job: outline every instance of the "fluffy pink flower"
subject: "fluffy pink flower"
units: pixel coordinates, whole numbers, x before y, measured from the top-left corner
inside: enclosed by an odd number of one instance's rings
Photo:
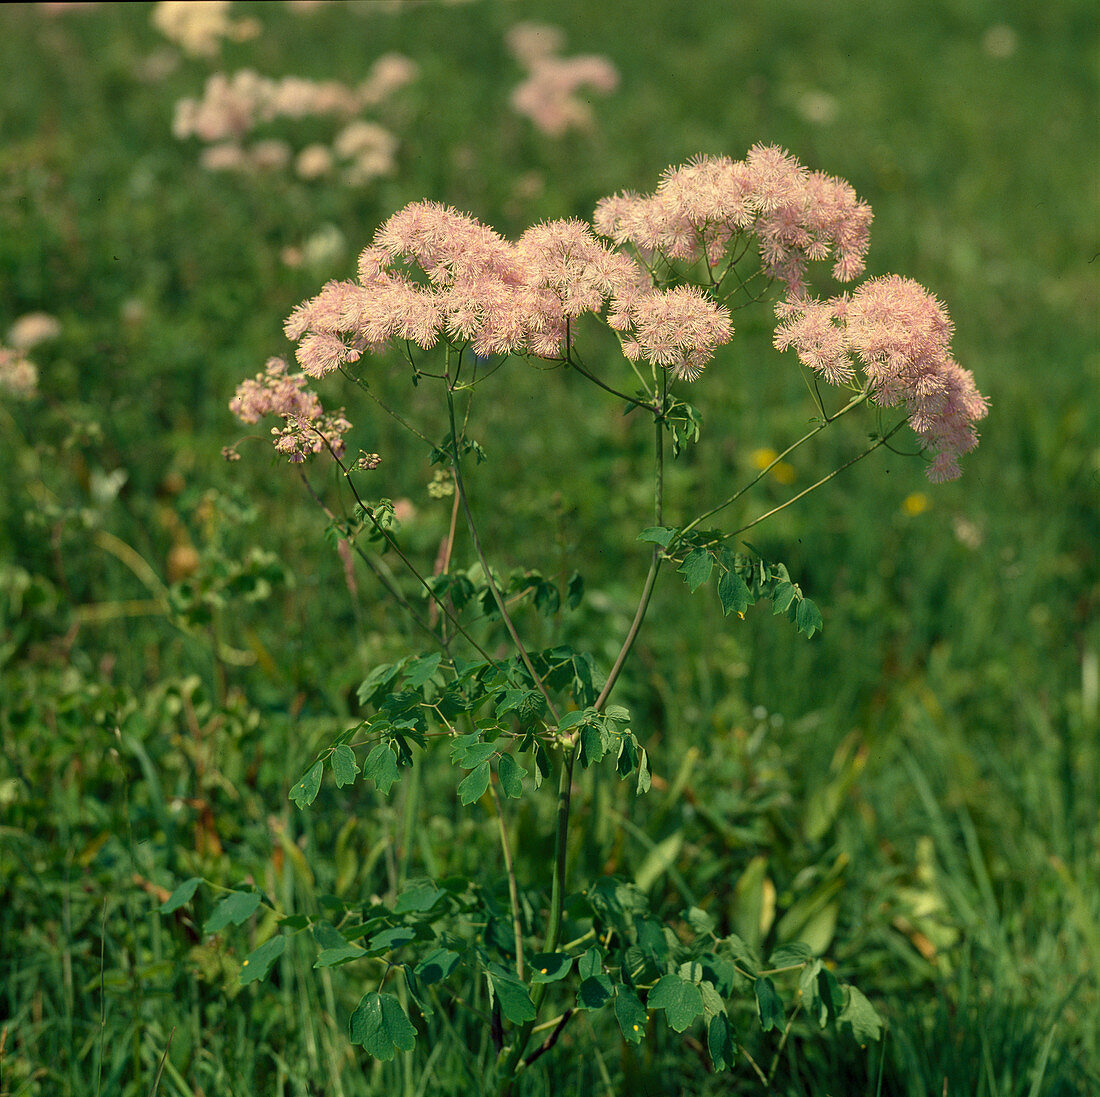
[[[285,360],[273,357],[267,363],[264,372],[240,384],[229,406],[234,415],[244,423],[251,424],[258,422],[263,416],[272,415],[282,418],[283,426],[271,428],[277,451],[288,456],[291,463],[302,463],[308,456],[330,449],[339,458],[346,451],[343,436],[351,427],[341,409],[335,413],[325,413],[316,394],[307,388],[307,379],[301,374],[289,374]]]
[[[765,273],[785,283],[790,296],[800,295],[808,262],[835,256],[833,275],[847,281],[861,273],[869,239],[870,207],[859,201],[849,184],[818,172],[810,172],[780,148],[755,145],[744,161],[702,156],[665,172],[654,194],[642,195],[626,192],[602,199],[592,219],[598,231],[618,244],[631,244],[644,256],[695,262],[704,258],[713,266],[719,263],[734,240],[747,232],[758,237]]]
[[[959,477],[958,457],[977,446],[978,437],[974,424],[986,415],[989,405],[976,387],[971,373],[959,366],[951,354],[952,323],[942,302],[914,281],[893,275],[869,280],[852,293],[821,302],[807,298],[782,302],[776,309],[781,321],[775,332],[775,345],[780,351],[793,346],[802,362],[834,383],[848,382],[854,374],[854,362],[859,362],[873,387],[873,398],[880,406],[906,405],[911,426],[924,448],[934,455],[928,474],[934,483]]]
[[[688,286],[649,292],[626,310],[630,318],[630,327],[623,339],[624,354],[631,359],[644,358],[652,363],[666,367],[679,379],[696,380],[718,346],[727,343],[733,334],[729,310],[715,303],[700,289]]]
[[[284,327],[289,338],[299,342],[298,359],[306,373],[319,377],[366,351],[377,352],[392,340],[409,341],[428,349],[440,338],[470,347],[480,356],[519,353],[551,358],[563,353],[570,321],[588,312],[599,313],[610,300],[619,314],[648,287],[642,269],[598,240],[582,221],[556,220],[530,228],[518,242],[510,242],[472,217],[436,203],[418,202],[403,208],[380,227],[373,243],[359,257],[359,282],[330,282],[317,296],[296,308]]]

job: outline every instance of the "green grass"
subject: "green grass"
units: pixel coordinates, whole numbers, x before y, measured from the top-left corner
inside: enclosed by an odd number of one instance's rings
[[[210,940],[200,933],[213,893],[172,917],[153,914],[165,891],[194,874],[229,888],[251,878],[286,909],[315,915],[326,899],[384,893],[398,876],[473,871],[495,846],[492,820],[458,809],[451,776],[428,760],[385,801],[359,784],[298,813],[285,793],[325,738],[346,725],[364,672],[408,644],[364,574],[355,600],[301,484],[255,444],[230,466],[218,454],[239,433],[226,408],[236,382],[287,348],[281,320],[326,278],[347,276],[378,223],[405,202],[426,197],[469,210],[509,234],[543,217],[588,216],[602,194],[652,187],[661,169],[701,151],[739,156],[755,141],[782,143],[809,165],[846,177],[876,209],[868,271],[913,276],[946,301],[956,324],[955,352],[993,405],[959,483],[930,488],[918,462],[880,454],[763,529],[756,544],[780,557],[826,615],[825,633],[808,643],[761,610],[732,625],[705,589],[691,599],[666,575],[622,693],[665,787],[638,803],[586,776],[580,805],[594,832],[581,867],[637,875],[652,851],[610,808],[677,853],[652,894],[667,913],[683,906],[677,879],[733,926],[751,927],[752,863],[766,865],[781,918],[836,871],[835,920],[828,950],[890,1019],[886,1045],[863,1051],[798,1027],[777,1061],[776,1094],[1087,1094],[1100,1085],[1100,768],[1096,678],[1100,472],[1096,280],[1097,20],[1088,3],[887,2],[765,5],[544,2],[290,11],[261,7],[262,36],[223,47],[223,67],[355,82],[383,51],[406,52],[422,69],[387,119],[401,139],[398,173],[363,190],[203,172],[195,143],[171,138],[172,103],[199,91],[212,65],[189,59],[155,82],[143,60],[164,47],[141,5],[46,17],[32,4],[0,11],[0,335],[20,314],[42,309],[62,320],[61,339],[35,349],[42,396],[0,408],[0,1095],[389,1094],[473,1092],[454,1043],[484,1037],[472,1013],[413,1061],[373,1065],[346,1040],[346,1018],[363,990],[349,970],[314,971],[312,950],[290,950],[267,984],[239,987],[239,961],[268,928],[262,921]],[[614,405],[580,396],[572,379],[512,365],[508,400],[481,409],[476,431],[491,459],[477,474],[499,505],[481,517],[492,552],[551,571],[579,555],[591,595],[574,620],[578,636],[621,634],[646,563],[632,547],[641,500],[628,491],[645,453]],[[709,442],[670,474],[693,505],[722,498],[754,448],[796,438],[811,413],[795,364],[774,354],[766,310],[737,314],[738,335],[697,386]],[[619,91],[593,101],[597,130],[555,141],[537,134],[507,106],[520,72],[503,47],[505,29],[523,17],[562,25],[570,52],[606,53],[623,74]],[[595,1022],[605,1061],[594,1060],[580,1026],[548,1058],[547,1092],[600,1092],[603,1070],[629,1093],[762,1093],[743,1060],[731,1077],[708,1075],[692,1045],[660,1029],[635,1053]],[[353,409],[354,445],[385,455],[378,491],[418,507],[402,536],[429,567],[449,517],[449,502],[429,499],[424,456],[333,384],[329,399]],[[323,268],[290,270],[278,256],[326,223],[340,229],[345,251]],[[828,434],[795,468],[798,486],[863,443],[857,427]],[[223,600],[209,613],[173,581],[172,547],[195,546],[202,581]],[[516,816],[522,870],[538,879],[548,815],[525,803]],[[379,366],[378,391],[428,417],[429,402],[388,359]],[[996,58],[982,45],[991,27],[1010,23],[1016,51]],[[584,487],[591,480],[625,486],[607,513]],[[751,1055],[770,1062],[776,1042],[745,1027]],[[254,547],[273,553],[285,569],[247,560]],[[831,121],[806,116],[826,95]]]

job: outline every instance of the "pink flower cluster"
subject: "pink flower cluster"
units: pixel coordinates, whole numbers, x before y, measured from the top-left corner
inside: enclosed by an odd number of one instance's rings
[[[593,122],[590,107],[577,93],[585,87],[606,94],[618,87],[619,73],[610,61],[599,55],[556,56],[564,41],[559,28],[521,22],[510,30],[506,40],[512,53],[528,69],[528,77],[513,90],[512,106],[519,113],[530,118],[541,131],[558,138],[571,128],[589,128]]]
[[[318,295],[294,309],[284,328],[289,338],[298,342],[297,359],[306,373],[317,378],[359,358],[363,351],[379,352],[391,341],[407,341],[428,349],[441,338],[485,357],[495,354],[528,354],[549,359],[561,355],[572,337],[571,322],[585,314],[607,312],[607,323],[619,333],[629,357],[643,357],[684,377],[695,378],[716,347],[731,336],[728,311],[694,290],[655,291],[645,271],[634,261],[597,240],[587,225],[577,220],[558,220],[536,225],[512,243],[472,217],[436,203],[413,203],[387,220],[359,260],[359,282],[329,282]]]
[[[702,156],[665,172],[655,192],[646,196],[627,191],[600,201],[592,221],[599,232],[620,244],[631,243],[647,260],[655,256],[690,262],[705,259],[712,267],[720,263],[734,240],[749,232],[759,240],[764,272],[785,283],[792,297],[802,292],[808,262],[834,256],[833,274],[841,281],[849,281],[863,272],[872,215],[869,205],[860,201],[848,183],[820,172],[811,172],[781,148],[756,145],[741,162],[727,157]]]
[[[272,428],[277,451],[288,456],[291,463],[301,463],[309,456],[329,449],[339,458],[345,453],[344,435],[351,427],[341,409],[333,414],[324,411],[316,394],[306,387],[308,382],[302,374],[289,374],[286,362],[280,358],[270,358],[263,372],[239,384],[230,406],[232,413],[244,423],[254,424],[267,414],[283,418],[283,426]]]
[[[904,402],[909,412],[909,422],[925,449],[935,454],[927,474],[934,483],[956,479],[960,474],[957,458],[977,446],[978,436],[973,424],[985,416],[989,405],[975,386],[972,374],[953,360],[950,347],[953,325],[943,304],[917,282],[894,275],[869,280],[852,293],[825,300],[803,298],[781,301],[776,310],[781,322],[775,333],[775,346],[781,351],[793,346],[802,362],[836,385],[852,380],[858,360],[873,386],[873,400],[883,407]]]
[[[231,75],[216,73],[208,78],[202,97],[177,101],[172,132],[179,140],[195,136],[207,144],[201,162],[211,170],[249,170],[286,166],[294,154],[285,142],[261,141],[246,149],[241,142],[256,127],[281,117],[299,119],[309,116],[335,116],[351,120],[335,138],[332,150],[323,145],[309,145],[295,161],[303,179],[329,174],[340,160],[348,163],[344,181],[356,185],[393,170],[397,139],[379,124],[352,117],[361,110],[375,106],[416,76],[416,64],[399,54],[386,54],[375,61],[366,80],[356,89],[332,81],[316,82],[293,76],[275,80],[246,69]],[[282,150],[277,158],[271,154],[276,144]]]

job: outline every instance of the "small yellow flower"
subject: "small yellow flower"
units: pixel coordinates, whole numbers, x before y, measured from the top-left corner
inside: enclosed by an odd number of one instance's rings
[[[766,469],[775,462],[778,456],[777,451],[769,447],[761,447],[752,451],[749,456],[751,466],[760,471]],[[795,468],[786,462],[780,461],[770,469],[770,474],[779,484],[788,485],[794,482],[795,476]]]
[[[907,496],[902,503],[902,509],[905,514],[911,517],[917,516],[929,509],[931,504],[927,495],[923,492],[914,492]]]

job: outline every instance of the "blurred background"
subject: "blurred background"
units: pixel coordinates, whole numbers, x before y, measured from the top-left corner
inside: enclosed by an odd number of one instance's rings
[[[160,918],[154,908],[187,876],[229,887],[251,878],[292,912],[385,887],[385,836],[423,833],[447,872],[474,868],[488,821],[452,806],[451,773],[424,766],[422,803],[326,785],[312,811],[298,813],[285,794],[320,745],[359,718],[355,689],[371,667],[410,650],[367,573],[350,578],[303,483],[260,439],[229,464],[220,453],[246,432],[228,411],[236,384],[291,348],[280,328],[292,308],[331,278],[348,278],[378,224],[408,201],[431,198],[471,213],[510,237],[546,217],[589,217],[601,196],[652,188],[667,165],[771,142],[851,185],[875,210],[867,273],[911,276],[945,301],[956,324],[954,351],[992,405],[959,482],[930,486],[919,460],[880,451],[751,536],[823,609],[825,630],[809,642],[760,606],[742,622],[723,619],[717,599],[665,575],[622,693],[660,782],[646,799],[604,790],[644,835],[614,825],[585,785],[593,839],[577,870],[647,876],[654,904],[679,909],[671,870],[755,945],[810,938],[889,1018],[886,1043],[866,1051],[795,1028],[771,1093],[1087,1094],[1100,1088],[1100,580],[1100,352],[1097,305],[1098,25],[1094,5],[1066,0],[840,2],[377,1],[360,3],[5,5],[0,18],[0,526],[0,1095],[149,1093],[165,1053],[161,1094],[469,1092],[458,1068],[370,1064],[343,1034],[359,990],[349,969],[315,973],[310,951],[288,952],[271,983],[240,987],[240,961],[270,924],[203,938],[203,910]],[[512,362],[505,396],[479,407],[475,432],[490,458],[477,472],[486,542],[501,564],[584,574],[588,595],[566,627],[606,666],[629,619],[647,560],[633,539],[648,520],[645,429],[569,377]],[[670,471],[671,525],[722,499],[804,431],[813,409],[794,358],[771,350],[772,312],[766,303],[736,314],[737,334],[692,390],[705,435]],[[371,490],[398,502],[403,545],[429,568],[451,517],[422,450],[332,377],[321,396],[352,419],[351,448],[384,455]],[[745,1063],[714,1077],[680,1036],[656,1033],[633,1069],[648,1093],[764,1093]],[[863,446],[871,420],[841,423],[760,485],[746,518],[781,501]],[[438,411],[396,359],[378,359],[370,384],[429,427]],[[562,1046],[549,1078],[556,1092],[593,1092],[593,1063]],[[336,512],[351,504],[320,464],[307,474]],[[610,346],[595,340],[590,363],[629,383]],[[523,805],[520,834],[544,830],[541,808]],[[775,1044],[745,1032],[752,1051],[770,1058]]]

